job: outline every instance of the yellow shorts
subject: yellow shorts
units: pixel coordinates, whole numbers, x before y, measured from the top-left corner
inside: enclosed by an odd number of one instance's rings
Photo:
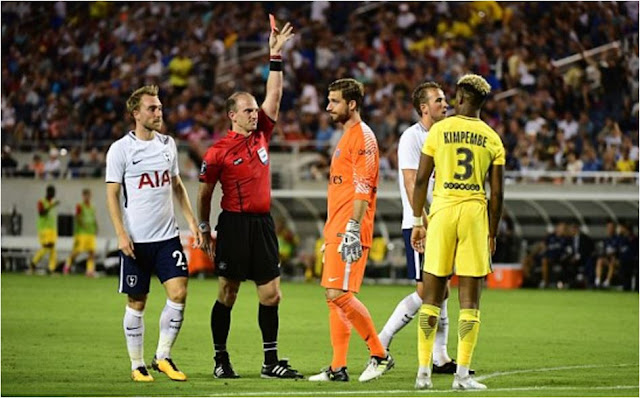
[[[96,247],[96,236],[89,234],[79,234],[74,236],[73,249],[74,252],[78,252],[95,251]]]
[[[43,245],[50,245],[53,244],[54,246],[57,240],[57,231],[53,229],[44,229],[39,231],[38,235],[39,235],[40,244]]]
[[[470,201],[442,209],[429,216],[425,248],[425,262],[423,266],[423,271],[437,276],[448,276],[454,273],[460,276],[472,276],[476,277],[485,276],[492,272],[491,268],[488,239],[488,215],[486,205],[480,202]]]

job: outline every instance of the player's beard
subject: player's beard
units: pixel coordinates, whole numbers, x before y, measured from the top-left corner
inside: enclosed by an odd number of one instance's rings
[[[162,120],[161,120],[157,122],[153,120],[152,120],[142,125],[149,131],[160,131],[162,127]]]
[[[344,124],[350,119],[350,115],[348,110],[344,113],[335,113],[331,116],[334,116],[333,121],[337,123]]]

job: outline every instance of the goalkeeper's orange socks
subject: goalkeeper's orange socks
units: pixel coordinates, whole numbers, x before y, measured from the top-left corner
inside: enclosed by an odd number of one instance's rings
[[[333,356],[331,364],[331,368],[335,370],[336,369],[347,366],[347,357],[352,326],[343,310],[330,300],[327,300],[327,304],[329,308],[329,323],[331,342],[333,350]]]
[[[362,302],[361,302],[350,292],[349,292],[331,301],[344,312],[347,318],[366,343],[370,351],[370,355],[382,358],[387,356],[386,350],[383,346],[378,337],[375,326],[369,312]]]

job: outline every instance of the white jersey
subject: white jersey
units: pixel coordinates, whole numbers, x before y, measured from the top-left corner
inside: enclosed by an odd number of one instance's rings
[[[107,154],[106,161],[106,183],[112,182],[122,184],[123,221],[126,229],[134,242],[138,243],[162,241],[178,236],[179,232],[174,213],[171,182],[171,178],[179,175],[177,148],[173,138],[156,132],[154,138],[148,141],[138,139],[132,131],[112,144]]]
[[[402,171],[404,169],[418,170],[421,155],[423,146],[428,134],[428,132],[421,123],[416,123],[404,131],[399,139],[398,150],[398,179],[401,196],[403,210],[402,229],[411,229],[413,226],[413,211],[404,184],[404,177]],[[434,179],[434,174],[432,174],[429,180],[427,198],[427,203],[431,203],[432,199]]]

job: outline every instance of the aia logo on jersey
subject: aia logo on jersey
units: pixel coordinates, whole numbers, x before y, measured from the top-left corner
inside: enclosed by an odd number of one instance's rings
[[[140,177],[138,189],[142,189],[144,186],[148,186],[151,188],[157,188],[165,186],[170,184],[170,178],[168,170],[164,170],[161,175],[157,170],[151,174],[147,173],[143,173]]]

